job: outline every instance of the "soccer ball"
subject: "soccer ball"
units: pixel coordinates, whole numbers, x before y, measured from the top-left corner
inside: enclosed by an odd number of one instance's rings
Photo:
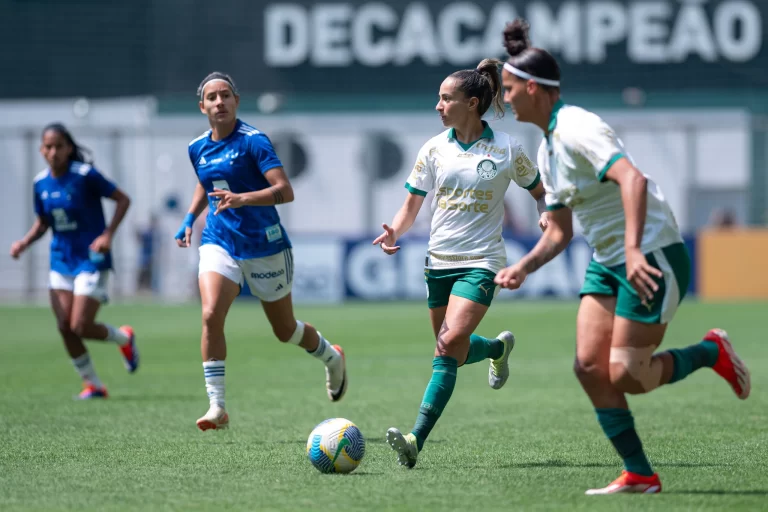
[[[309,436],[307,443],[307,455],[312,465],[322,473],[349,473],[355,470],[362,460],[365,452],[365,440],[361,432],[356,425],[344,418],[332,418],[324,421],[315,427]]]

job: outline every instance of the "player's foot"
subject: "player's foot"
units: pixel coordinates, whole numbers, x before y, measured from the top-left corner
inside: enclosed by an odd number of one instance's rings
[[[418,455],[418,450],[416,436],[412,433],[404,435],[396,428],[389,428],[386,434],[386,440],[390,447],[398,454],[398,463],[409,468],[413,468],[416,463]]]
[[[132,327],[126,325],[121,327],[118,329],[128,336],[130,340],[129,343],[119,347],[121,353],[123,358],[125,367],[130,374],[136,371],[139,365],[139,354],[135,340],[135,334]]]
[[[91,384],[85,384],[82,392],[75,398],[78,400],[85,400],[101,398],[108,398],[108,393],[106,387],[97,387]]]
[[[703,339],[716,343],[719,348],[719,353],[718,358],[712,369],[730,384],[737,397],[741,399],[745,399],[749,396],[751,389],[751,379],[749,370],[735,352],[730,342],[726,331],[719,329],[711,329]]]
[[[490,387],[494,389],[499,389],[504,386],[509,376],[509,369],[508,360],[511,352],[515,344],[515,337],[510,331],[505,331],[496,336],[504,345],[504,350],[502,355],[497,359],[491,360],[488,379]]]
[[[657,474],[650,476],[645,476],[623,470],[619,478],[618,478],[605,488],[599,489],[591,489],[586,491],[585,495],[600,495],[622,493],[660,493],[662,488],[660,480]]]
[[[228,429],[229,421],[228,415],[224,408],[217,405],[211,405],[207,413],[202,417],[197,420],[197,426],[202,432],[210,429],[216,430],[217,429]]]
[[[345,355],[343,349],[338,345],[333,345],[333,347],[342,356],[336,360],[334,364],[326,366],[326,386],[329,399],[333,402],[341,400],[346,392],[348,386],[348,382],[346,368]]]

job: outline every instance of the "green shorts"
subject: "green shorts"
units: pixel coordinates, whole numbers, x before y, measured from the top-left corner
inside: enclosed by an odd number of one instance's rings
[[[475,268],[457,268],[453,269],[425,269],[425,278],[427,289],[427,300],[429,309],[447,306],[449,301],[449,295],[455,295],[489,307],[499,290],[494,282],[495,273],[485,269]]]
[[[677,243],[651,252],[645,255],[649,264],[663,272],[663,277],[654,280],[660,285],[654,297],[647,305],[643,305],[639,296],[626,278],[626,264],[607,267],[593,260],[589,263],[580,296],[591,295],[607,295],[617,297],[615,315],[635,321],[650,324],[666,324],[673,318],[678,306],[687,292],[690,280],[691,266],[689,255],[684,243]]]

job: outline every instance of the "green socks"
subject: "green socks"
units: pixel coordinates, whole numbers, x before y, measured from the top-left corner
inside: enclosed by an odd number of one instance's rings
[[[498,339],[491,339],[473,334],[470,337],[470,345],[467,358],[464,364],[471,364],[483,361],[489,358],[492,359],[497,359],[503,355],[504,351],[504,344]]]
[[[646,456],[643,451],[642,444],[636,432],[632,415],[629,410],[614,408],[600,408],[596,410],[598,421],[603,430],[624,462],[625,469],[630,472],[651,477],[654,473]]]
[[[674,360],[673,374],[668,384],[677,382],[683,379],[695,371],[703,367],[713,367],[718,359],[719,349],[717,344],[711,341],[703,341],[699,343],[682,349],[671,349],[666,352],[671,354]]]
[[[426,388],[415,425],[412,431],[416,438],[419,451],[423,448],[424,443],[450,399],[455,385],[458,365],[455,358],[443,356],[433,358],[433,373],[430,381]]]

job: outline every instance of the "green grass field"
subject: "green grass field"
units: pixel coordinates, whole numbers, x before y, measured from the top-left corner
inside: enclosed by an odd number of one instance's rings
[[[683,346],[698,341],[710,326],[728,328],[735,346],[753,371],[753,395],[742,403],[711,370],[703,369],[682,382],[630,400],[640,435],[665,487],[663,494],[585,497],[584,489],[608,484],[620,472],[621,465],[572,372],[576,304],[555,302],[501,303],[492,308],[478,332],[489,336],[509,328],[519,339],[512,358],[512,375],[505,388],[495,392],[487,386],[487,362],[461,368],[453,397],[413,470],[401,469],[383,438],[387,427],[411,428],[430,374],[433,345],[425,304],[365,304],[336,307],[297,307],[298,317],[316,325],[333,342],[345,346],[351,386],[343,402],[332,405],[325,396],[323,365],[296,348],[277,343],[257,304],[246,302],[234,306],[228,321],[227,407],[232,421],[229,431],[199,433],[194,422],[208,407],[199,353],[199,307],[109,306],[99,316],[104,321],[135,326],[144,364],[134,376],[126,374],[115,345],[89,344],[97,369],[112,395],[107,401],[74,402],[80,383],[58,337],[51,312],[44,308],[1,308],[0,482],[1,510],[545,510],[682,510],[765,509],[768,505],[768,400],[763,392],[768,385],[768,353],[764,328],[768,304],[711,305],[686,302],[669,330],[665,347]],[[320,475],[304,456],[307,437],[316,424],[329,417],[346,417],[358,425],[368,440],[363,465],[351,475]]]

